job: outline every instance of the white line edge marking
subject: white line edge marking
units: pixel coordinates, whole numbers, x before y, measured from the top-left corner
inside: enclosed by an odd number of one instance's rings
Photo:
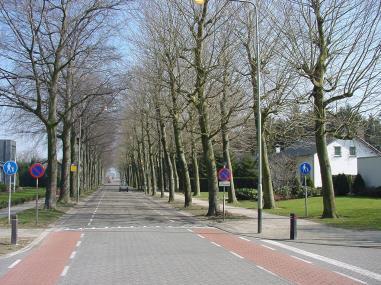
[[[80,238],[83,238],[84,237],[84,233],[83,232],[80,236]]]
[[[238,237],[242,240],[250,242],[250,240],[244,237],[240,237],[242,236]]]
[[[21,259],[19,259],[17,260],[11,264],[8,268],[10,269],[15,267],[20,261],[21,263]]]
[[[76,246],[77,247],[79,247],[80,246],[82,241],[77,241]]]
[[[333,271],[336,273],[343,276],[353,280],[362,284],[367,284],[367,283],[361,280],[357,279],[353,277],[337,271]]]
[[[316,254],[303,250],[280,243],[275,241],[262,239],[262,241],[271,244],[303,255],[331,264],[357,273],[376,280],[381,281],[381,274],[376,273],[362,268],[345,263],[334,259],[329,258]]]
[[[261,246],[274,251],[277,249],[261,244]]]
[[[198,235],[200,238],[205,239],[205,237],[199,234]]]
[[[65,266],[61,274],[62,277],[64,277],[67,273],[69,269],[69,266]]]
[[[173,223],[174,222],[176,221],[170,219],[169,221]]]
[[[192,232],[194,231],[190,229],[186,229],[188,230],[187,231]]]
[[[262,267],[257,265],[257,269],[258,268],[274,276],[277,276],[278,278],[278,275]]]
[[[237,257],[241,259],[243,259],[245,258],[240,255],[232,251],[230,251],[230,253]]]
[[[310,261],[305,260],[305,259],[300,258],[296,256],[290,255],[292,257],[303,262],[311,264],[313,263]]]
[[[70,259],[73,259],[75,257],[76,253],[76,251],[73,251],[70,256]]]
[[[222,246],[214,242],[211,242],[212,244],[218,247],[220,247]]]

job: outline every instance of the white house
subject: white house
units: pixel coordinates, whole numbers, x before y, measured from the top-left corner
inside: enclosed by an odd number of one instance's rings
[[[345,140],[332,138],[327,141],[327,145],[328,155],[331,167],[332,175],[344,174],[349,175],[356,175],[359,173],[363,174],[358,168],[364,169],[368,166],[368,162],[364,159],[368,158],[381,157],[381,152],[363,140],[358,138],[350,140]],[[319,162],[316,150],[316,146],[314,141],[309,141],[307,142],[299,142],[285,149],[284,153],[289,156],[294,157],[297,165],[299,165],[304,162],[309,163],[312,167],[311,176],[315,187],[321,187],[322,185]],[[370,167],[375,170],[377,169],[381,169],[381,159],[376,160],[378,161],[371,161],[372,165]],[[364,161],[363,163],[358,164],[358,161]],[[362,174],[366,184],[368,184],[366,180]],[[380,174],[375,174],[375,176],[381,176]]]

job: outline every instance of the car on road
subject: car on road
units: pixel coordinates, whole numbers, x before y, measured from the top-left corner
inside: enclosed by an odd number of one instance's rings
[[[119,192],[123,192],[124,191],[128,192],[129,190],[128,185],[120,185],[119,188]]]

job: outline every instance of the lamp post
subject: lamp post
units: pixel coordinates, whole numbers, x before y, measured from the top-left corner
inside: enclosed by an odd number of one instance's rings
[[[261,104],[261,100],[260,87],[261,83],[260,70],[260,45],[258,23],[259,25],[258,15],[258,11],[257,4],[249,0],[227,0],[230,2],[238,2],[247,4],[251,4],[254,9],[254,14],[256,25],[256,31],[255,29],[256,36],[256,50],[255,48],[256,56],[256,90],[257,96],[256,100],[257,106],[257,142],[258,164],[258,217],[258,233],[262,233],[262,207],[263,209],[262,199],[263,195],[262,190],[262,132]],[[194,0],[196,4],[200,5],[204,4],[205,0]]]

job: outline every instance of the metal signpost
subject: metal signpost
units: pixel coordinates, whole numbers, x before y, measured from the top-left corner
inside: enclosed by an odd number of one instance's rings
[[[312,168],[312,167],[309,163],[305,162],[303,162],[299,167],[300,172],[303,176],[304,180],[305,200],[305,214],[306,218],[308,216],[307,201],[307,195],[308,197],[307,190],[307,185],[306,181],[307,175],[311,172]]]
[[[45,169],[43,165],[39,163],[36,163],[29,167],[29,172],[32,177],[36,179],[36,226],[38,223],[38,184],[39,178],[43,177],[45,173]]]
[[[11,189],[12,181],[12,175],[14,175],[17,173],[18,169],[17,163],[14,161],[8,161],[4,164],[3,169],[4,173],[9,176],[9,186],[8,209],[8,222],[10,225],[11,201],[11,197],[12,187]]]
[[[229,187],[230,186],[231,174],[230,170],[224,166],[224,168],[220,169],[218,172],[219,186],[222,187],[223,187],[223,221],[225,221],[225,187]]]

